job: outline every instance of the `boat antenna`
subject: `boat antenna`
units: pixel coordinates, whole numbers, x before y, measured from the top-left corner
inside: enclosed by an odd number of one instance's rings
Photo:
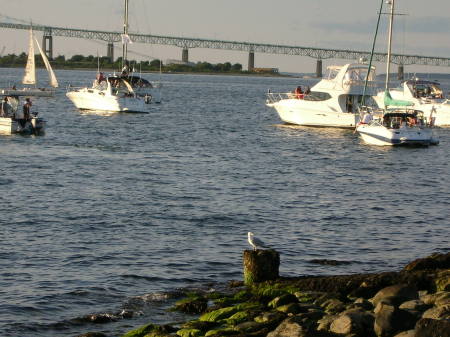
[[[395,0],[388,0],[387,3],[391,5],[390,15],[389,26],[389,34],[388,47],[387,60],[386,73],[385,90],[387,91],[389,86],[390,74],[391,53],[392,43],[393,23],[394,12],[394,8]]]
[[[97,74],[101,73],[100,72],[100,62],[98,50],[97,51]]]
[[[122,61],[122,69],[126,64],[127,55],[128,37],[128,0],[125,0],[124,7],[125,5],[124,18],[124,28],[123,33],[124,35],[122,43],[123,48]]]
[[[368,72],[366,76],[364,86],[362,99],[361,103],[361,107],[365,105],[365,99],[366,91],[368,83],[369,76],[371,72],[372,65],[374,52],[379,26],[383,5],[384,0],[381,0],[380,6],[379,13],[376,26],[375,33],[373,41],[372,46],[368,68]]]

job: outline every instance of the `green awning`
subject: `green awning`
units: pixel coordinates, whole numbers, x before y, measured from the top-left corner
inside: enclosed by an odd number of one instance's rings
[[[414,103],[409,101],[403,100],[399,100],[393,99],[389,92],[389,90],[386,90],[384,94],[384,103],[386,108],[389,106],[410,106],[414,105]]]

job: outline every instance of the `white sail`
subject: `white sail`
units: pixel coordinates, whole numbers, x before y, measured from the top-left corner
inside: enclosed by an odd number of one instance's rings
[[[46,55],[42,50],[36,38],[35,40],[37,45],[40,53],[45,65],[49,75],[49,81],[51,86],[55,88],[59,87],[58,86],[58,82],[50,64]]]
[[[22,81],[23,84],[35,84],[36,82],[35,69],[35,58],[34,51],[33,36],[33,32],[31,28],[30,30],[30,36],[29,47],[27,63],[25,70],[25,74]]]

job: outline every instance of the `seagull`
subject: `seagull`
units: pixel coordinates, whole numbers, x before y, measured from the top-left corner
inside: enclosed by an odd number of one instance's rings
[[[248,241],[255,251],[256,251],[258,246],[260,247],[267,248],[267,247],[264,243],[264,242],[257,238],[256,238],[252,232],[248,232]]]

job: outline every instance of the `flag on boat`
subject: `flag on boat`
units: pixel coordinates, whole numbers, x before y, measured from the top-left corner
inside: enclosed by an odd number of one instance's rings
[[[121,34],[122,40],[122,44],[132,44],[133,42],[128,34]]]

